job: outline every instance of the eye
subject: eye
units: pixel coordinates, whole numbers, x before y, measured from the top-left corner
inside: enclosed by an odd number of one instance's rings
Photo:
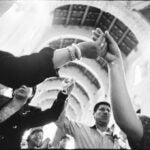
[[[104,108],[102,108],[98,110],[102,111],[106,111],[105,110]]]

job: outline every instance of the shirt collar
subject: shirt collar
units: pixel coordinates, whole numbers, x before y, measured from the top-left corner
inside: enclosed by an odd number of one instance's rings
[[[99,129],[95,126],[97,125],[93,125],[91,128],[96,130],[102,134],[109,135],[111,135],[111,131],[110,128],[107,128],[107,130],[103,132]]]

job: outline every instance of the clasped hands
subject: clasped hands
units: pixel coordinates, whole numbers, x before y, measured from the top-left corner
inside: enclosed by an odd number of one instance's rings
[[[119,64],[121,59],[122,61],[121,54],[120,50],[117,44],[113,38],[109,33],[107,30],[104,34],[98,27],[97,29],[92,31],[92,37],[93,41],[94,41],[98,42],[100,46],[97,58],[96,58],[97,60],[102,62],[103,63],[105,62],[101,60],[101,58],[107,62],[108,64],[109,65],[113,63],[118,63],[119,61]]]

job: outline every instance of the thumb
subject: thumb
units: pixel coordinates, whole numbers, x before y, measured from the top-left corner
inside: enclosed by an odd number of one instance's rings
[[[105,57],[106,61],[109,63],[113,61],[114,59],[115,61],[115,56],[110,53],[107,53]]]
[[[100,36],[98,37],[96,42],[100,44],[105,40],[105,35],[104,34],[100,34]]]
[[[105,35],[106,39],[109,44],[114,44],[115,42],[113,38],[109,33],[108,31],[105,31]]]

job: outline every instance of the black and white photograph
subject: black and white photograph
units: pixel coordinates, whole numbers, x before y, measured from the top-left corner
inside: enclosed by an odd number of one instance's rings
[[[91,0],[0,0],[0,150],[11,149],[137,149],[150,149],[150,45],[150,1],[148,0]]]

